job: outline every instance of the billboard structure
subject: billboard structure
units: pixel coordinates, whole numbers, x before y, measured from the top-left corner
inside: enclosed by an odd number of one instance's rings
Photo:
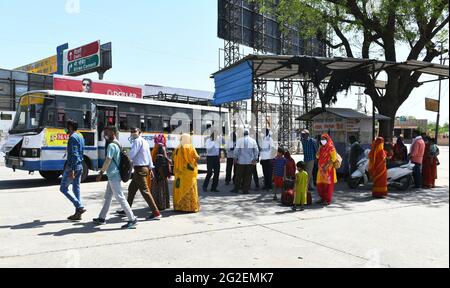
[[[230,41],[253,48],[258,51],[275,54],[296,55],[325,56],[326,52],[325,45],[316,39],[303,39],[300,35],[298,28],[292,26],[281,29],[281,25],[274,16],[260,14],[258,5],[247,0],[218,0],[218,37],[226,41]]]
[[[297,27],[289,26],[283,26],[274,16],[260,13],[261,9],[258,4],[247,0],[218,0],[218,37],[225,40],[224,51],[224,67],[219,68],[227,68],[242,58],[239,51],[239,45],[247,46],[254,49],[255,53],[264,53],[291,55],[326,56],[326,46],[316,39],[303,39]],[[288,79],[279,81],[270,87],[267,80],[262,77],[255,80],[252,98],[251,111],[256,118],[256,122],[270,123],[270,110],[268,106],[268,99],[269,95],[278,97],[280,102],[279,108],[278,126],[282,132],[282,144],[289,146],[290,131],[294,128],[294,103],[296,99],[301,99],[302,112],[306,113],[315,108],[317,102],[318,94],[311,83],[296,82]],[[246,102],[240,101],[225,105],[235,114],[246,113]],[[308,123],[304,123],[304,128],[308,128]],[[273,3],[277,6],[277,0]],[[268,91],[273,89],[273,93]]]

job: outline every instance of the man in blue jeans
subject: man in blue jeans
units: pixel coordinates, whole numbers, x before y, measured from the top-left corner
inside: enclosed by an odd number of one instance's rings
[[[78,123],[72,120],[68,120],[66,126],[66,131],[69,136],[67,151],[67,159],[60,187],[60,191],[70,200],[75,207],[75,214],[69,217],[68,220],[75,221],[80,221],[82,216],[86,211],[82,203],[80,192],[81,177],[83,172],[83,159],[85,142],[81,134],[77,134],[78,127]],[[73,195],[68,192],[69,185],[72,185]]]

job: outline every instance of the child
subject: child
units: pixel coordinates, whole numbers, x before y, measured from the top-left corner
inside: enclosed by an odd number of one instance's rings
[[[284,159],[284,152],[285,152],[283,148],[279,148],[277,153],[277,157],[273,159],[273,181],[274,185],[273,189],[274,195],[273,201],[277,201],[277,192],[280,188],[280,190],[284,189],[284,183],[286,179],[286,171],[287,161],[285,157]]]
[[[307,205],[308,182],[308,174],[306,171],[306,164],[302,161],[297,163],[297,167],[298,173],[296,174],[294,201],[292,209],[293,211],[297,211],[297,206],[300,205],[300,211],[304,211],[304,205]]]

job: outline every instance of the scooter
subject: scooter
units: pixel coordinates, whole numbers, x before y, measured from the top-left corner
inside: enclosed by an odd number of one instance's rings
[[[389,187],[393,187],[400,191],[405,191],[410,188],[413,183],[413,172],[414,164],[410,163],[405,163],[395,164],[389,165],[387,173],[387,179]],[[360,184],[368,185],[370,181],[370,178],[368,170],[369,161],[368,156],[371,150],[365,150],[365,157],[360,160],[357,164],[357,170],[350,176],[348,180],[348,184],[351,189],[356,189]]]

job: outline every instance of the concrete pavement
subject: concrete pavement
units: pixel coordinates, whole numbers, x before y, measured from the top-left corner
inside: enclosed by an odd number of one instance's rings
[[[236,195],[227,192],[232,189],[223,185],[224,175],[221,175],[221,194],[201,193],[202,212],[197,214],[181,214],[170,211],[164,212],[164,220],[157,222],[149,222],[144,220],[149,212],[139,194],[134,210],[141,221],[136,230],[120,231],[121,220],[112,215],[108,225],[97,228],[89,222],[97,216],[101,206],[106,182],[96,183],[93,178],[81,187],[88,212],[81,223],[71,223],[64,220],[74,210],[58,190],[58,184],[45,182],[39,175],[31,176],[24,172],[15,172],[0,166],[0,267],[227,267],[231,268],[242,267],[449,267],[449,211],[448,146],[441,149],[438,189],[431,190],[399,192],[393,191],[388,198],[381,200],[372,200],[369,187],[351,191],[343,184],[338,185],[334,204],[326,208],[315,206],[303,212],[292,213],[290,209],[272,201],[272,194],[260,191],[247,195]],[[205,175],[199,175],[199,187]],[[111,212],[118,208],[114,201]]]

